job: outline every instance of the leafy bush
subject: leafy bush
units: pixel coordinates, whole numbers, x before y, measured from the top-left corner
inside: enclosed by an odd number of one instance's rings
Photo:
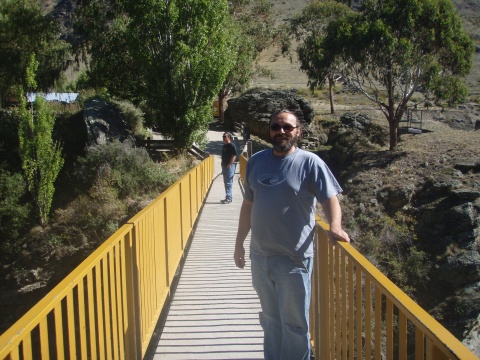
[[[386,216],[380,217],[370,224],[370,230],[365,233],[358,244],[360,250],[369,260],[383,271],[385,275],[410,296],[429,280],[427,276],[430,269],[430,264],[427,254],[416,247],[415,240],[415,233],[413,229],[414,221],[413,219],[398,214],[393,218]]]
[[[27,193],[27,186],[21,174],[17,173],[11,173],[3,169],[0,173],[0,260],[3,261],[14,252],[18,245],[17,241],[20,237],[30,225],[31,206],[28,200]]]
[[[134,106],[131,102],[125,101],[115,101],[115,100],[111,102],[113,102],[117,107],[124,117],[127,124],[129,128],[133,133],[136,138],[145,138],[147,133],[146,129],[144,127],[144,115],[142,111],[138,108]]]
[[[86,156],[79,158],[72,172],[72,183],[78,182],[80,195],[72,201],[65,208],[56,210],[53,226],[49,234],[42,237],[43,241],[59,240],[65,245],[70,245],[76,247],[95,244],[104,240],[113,233],[130,217],[139,211],[182,175],[192,167],[193,163],[187,158],[173,158],[161,164],[151,160],[145,149],[133,147],[132,143],[128,141],[123,142],[115,141],[107,144],[88,147]]]
[[[86,190],[95,184],[101,184],[114,188],[118,193],[120,197],[133,196],[137,194],[148,193],[155,193],[159,194],[175,181],[175,177],[159,164],[154,162],[149,156],[145,149],[141,148],[135,148],[129,140],[122,143],[118,140],[107,144],[93,146],[88,148],[86,156],[79,159],[74,174]]]
[[[67,110],[56,113],[56,120],[54,130],[54,138],[63,145],[65,160],[65,166],[70,167],[72,166],[76,158],[85,154],[85,146],[88,136],[83,117],[83,110],[73,111]]]
[[[118,229],[128,215],[127,210],[127,206],[118,198],[118,194],[114,189],[99,182],[92,187],[87,194],[82,194],[71,203],[67,208],[57,210],[55,218],[55,228],[62,230],[69,229],[66,233],[75,238],[84,238],[86,243],[97,243],[105,239]],[[78,245],[74,239],[63,238],[63,242]]]
[[[0,149],[4,149],[0,153],[1,159],[6,161],[10,168],[15,168],[20,169],[20,160],[18,157],[18,152],[17,152],[19,144],[18,133],[18,117],[11,111],[3,109],[0,109]]]

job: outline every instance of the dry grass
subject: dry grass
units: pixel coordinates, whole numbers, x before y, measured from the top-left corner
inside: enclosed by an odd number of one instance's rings
[[[258,64],[268,69],[273,73],[273,78],[263,77],[255,79],[252,84],[252,87],[262,87],[274,89],[307,89],[308,85],[307,75],[299,70],[300,66],[296,54],[294,54],[290,57],[284,57],[281,52],[277,47],[272,47],[261,53]],[[474,40],[476,45],[480,45],[480,0],[452,0],[463,20],[464,28],[467,32]],[[308,0],[270,0],[278,24],[285,23],[288,18],[299,12],[308,4]],[[473,67],[471,72],[466,78],[466,83],[469,89],[471,99],[477,99],[480,95],[480,53],[475,53],[473,60]],[[324,97],[324,102],[328,103],[328,97]]]

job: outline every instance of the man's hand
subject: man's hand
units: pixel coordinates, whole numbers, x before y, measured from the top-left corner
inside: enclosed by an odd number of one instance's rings
[[[234,260],[237,267],[243,269],[246,262],[245,257],[245,253],[244,242],[250,230],[251,226],[250,220],[253,204],[253,202],[244,199],[240,210],[239,223],[235,243]]]
[[[339,201],[337,196],[332,196],[321,204],[325,215],[330,225],[330,230],[328,234],[329,239],[332,245],[335,245],[335,241],[344,241],[350,243],[350,239],[347,233],[343,229],[341,225],[342,221],[342,213]]]
[[[243,246],[236,246],[235,248],[234,257],[235,265],[239,268],[243,269],[245,265],[245,251]]]
[[[329,238],[333,246],[335,243],[335,241],[344,241],[350,243],[351,240],[350,239],[348,234],[341,228],[337,228],[331,227],[330,231],[328,233]]]

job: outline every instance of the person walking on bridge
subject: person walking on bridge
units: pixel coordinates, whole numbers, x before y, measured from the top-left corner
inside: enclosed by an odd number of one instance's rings
[[[229,132],[225,132],[222,137],[224,142],[222,149],[221,164],[224,183],[226,195],[225,199],[221,200],[222,204],[227,204],[232,202],[232,192],[233,180],[235,172],[236,165],[235,164],[236,154],[237,156],[236,148],[232,140],[232,136]]]
[[[288,110],[281,110],[271,115],[269,124],[270,138],[273,148],[256,153],[248,160],[244,188],[244,198],[241,209],[234,253],[234,260],[237,267],[244,268],[245,264],[244,242],[251,229],[250,255],[252,279],[252,284],[258,295],[262,310],[259,316],[264,335],[264,359],[269,360],[310,360],[309,313],[311,290],[311,276],[313,268],[316,200],[320,202],[330,227],[329,237],[332,241],[337,240],[350,242],[349,236],[342,228],[342,213],[339,201],[337,196],[342,190],[327,165],[316,155],[298,148],[298,142],[301,136],[301,123],[293,112]]]

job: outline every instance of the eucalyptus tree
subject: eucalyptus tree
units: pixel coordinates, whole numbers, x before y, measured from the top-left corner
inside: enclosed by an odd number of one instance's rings
[[[398,138],[398,127],[410,100],[415,92],[420,91],[427,98],[432,96],[451,104],[463,101],[466,97],[467,91],[462,79],[471,70],[474,46],[472,41],[462,28],[461,20],[450,0],[364,0],[359,12],[351,12],[340,18],[330,22],[326,29],[324,35],[309,43],[312,48],[306,67],[310,67],[312,72],[330,68],[334,64],[342,63],[341,74],[346,82],[379,106],[389,124],[390,151],[396,148]]]
[[[335,1],[316,1],[310,3],[303,9],[301,13],[295,16],[290,20],[289,25],[288,32],[293,35],[299,44],[296,50],[301,65],[300,69],[306,72],[309,80],[309,85],[312,90],[318,87],[322,87],[328,82],[330,108],[331,115],[335,113],[333,90],[341,65],[340,59],[338,57],[327,66],[322,66],[322,64],[316,64],[317,58],[318,44],[325,34],[326,29],[329,23],[348,14],[351,10],[347,6]],[[290,42],[288,38],[284,45],[284,52],[288,52],[290,47]]]
[[[46,91],[51,87],[70,63],[70,47],[65,41],[61,40],[57,24],[50,14],[46,14],[42,12],[40,0],[24,0],[20,1],[10,0],[0,0],[0,101],[8,94],[13,95],[15,85],[26,87],[25,72],[27,68],[31,54],[34,53],[39,65],[36,76],[39,90]]]
[[[102,14],[92,11],[88,12],[90,19],[84,29],[89,34],[91,59],[91,68],[98,70],[90,74],[95,74],[97,83],[120,92],[120,85],[125,83],[129,98],[136,97],[137,103],[145,100],[154,114],[153,126],[166,137],[174,140],[178,149],[185,149],[193,143],[202,141],[212,117],[211,106],[233,64],[235,46],[227,0],[146,0],[139,2],[135,0],[82,0],[79,9],[95,8],[104,10]],[[111,60],[114,65],[108,63],[111,56],[115,56],[118,50],[118,56]],[[108,69],[107,76],[97,69]],[[101,36],[102,31],[111,36]],[[79,19],[86,17],[80,13]]]

